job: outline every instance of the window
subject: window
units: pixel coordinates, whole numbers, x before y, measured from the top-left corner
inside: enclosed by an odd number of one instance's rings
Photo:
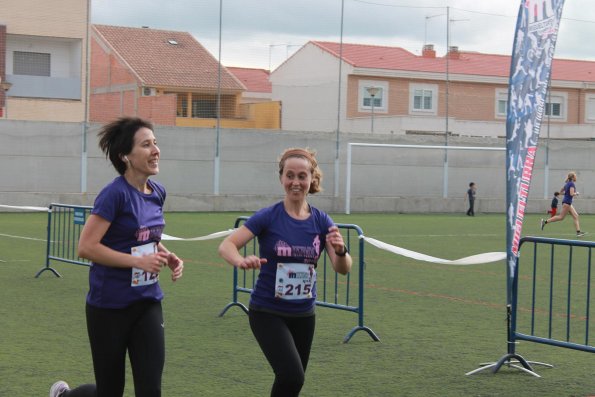
[[[566,108],[567,104],[567,94],[558,92],[552,92],[544,98],[546,101],[544,105],[544,117],[548,117],[556,120],[565,121],[567,112]]]
[[[437,97],[438,89],[437,85],[423,84],[410,84],[410,113],[426,113],[437,114]]]
[[[545,115],[555,117],[560,117],[561,115],[561,104],[559,103],[546,103],[545,106]]]
[[[370,107],[374,106],[376,108],[381,108],[382,106],[383,91],[382,88],[376,87],[366,87],[363,100],[363,107]]]
[[[25,52],[21,51],[14,51],[13,56],[13,74],[18,75],[43,76],[50,77],[50,54],[48,53]]]
[[[415,110],[432,110],[432,91],[430,90],[416,89],[418,90],[414,90],[414,106],[413,106]]]
[[[192,98],[192,118],[217,118],[216,107],[216,100]]]
[[[588,94],[585,99],[586,103],[585,121],[587,122],[594,123],[595,121],[595,94]]]
[[[507,113],[508,105],[508,90],[504,89],[496,89],[495,98],[496,96],[496,103],[495,114],[496,118],[505,118]]]
[[[388,82],[383,81],[359,80],[359,101],[358,112],[370,112],[372,111],[380,113],[386,113],[388,108]]]
[[[177,94],[177,117],[188,117],[188,101],[187,94]]]

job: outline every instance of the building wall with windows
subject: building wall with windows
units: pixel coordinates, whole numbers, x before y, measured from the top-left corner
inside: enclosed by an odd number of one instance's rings
[[[336,43],[309,42],[271,74],[273,99],[281,101],[283,106],[282,119],[283,129],[323,131],[335,131],[339,123],[340,132],[394,134],[444,135],[446,128],[450,135],[501,137],[506,136],[506,115],[508,95],[508,70],[510,58],[505,56],[454,51],[450,64],[458,67],[446,79],[444,59],[433,56],[417,56],[408,52],[368,45],[348,45],[340,68]],[[595,139],[595,79],[587,75],[579,76],[582,71],[595,67],[595,62],[562,60],[554,63],[551,92],[544,105],[544,116],[542,121],[548,128],[544,133],[554,138]],[[498,62],[498,67],[491,67],[490,61]],[[593,81],[581,81],[590,77]]]
[[[1,102],[3,118],[18,120],[37,120],[78,122],[85,120],[86,108],[86,67],[88,14],[90,6],[88,0],[56,0],[45,2],[30,0],[2,0],[2,22],[6,28],[4,52],[4,70],[0,69],[1,83],[10,83],[4,93],[6,100]]]

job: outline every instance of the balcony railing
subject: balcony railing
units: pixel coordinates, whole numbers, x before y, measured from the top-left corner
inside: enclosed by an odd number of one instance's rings
[[[18,75],[6,75],[6,81],[12,84],[10,90],[6,92],[8,97],[22,97],[39,98],[60,99],[81,100],[81,87],[82,83],[80,77],[73,78],[53,77]]]

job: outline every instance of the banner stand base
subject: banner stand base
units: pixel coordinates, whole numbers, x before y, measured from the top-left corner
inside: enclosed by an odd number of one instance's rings
[[[503,364],[504,365],[518,369],[536,377],[542,377],[534,371],[531,364],[544,366],[549,368],[553,368],[553,365],[541,362],[529,361],[526,360],[521,356],[517,354],[507,354],[496,362],[490,363],[481,363],[479,368],[476,369],[465,374],[466,375],[472,375],[481,371],[488,369],[492,369],[492,373],[497,373]]]
[[[549,368],[553,368],[553,365],[545,363],[525,360],[523,357],[515,353],[514,347],[516,342],[514,341],[512,327],[512,305],[507,303],[507,325],[506,323],[507,331],[507,335],[508,353],[496,362],[488,363],[480,363],[480,367],[465,374],[468,376],[487,369],[492,369],[492,373],[497,373],[503,364],[504,365],[523,371],[536,377],[542,377],[534,371],[531,364],[544,366]]]

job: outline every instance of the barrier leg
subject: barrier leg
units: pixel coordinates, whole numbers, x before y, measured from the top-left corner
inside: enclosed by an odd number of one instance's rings
[[[219,314],[218,317],[222,317],[231,307],[236,306],[240,307],[245,313],[246,314],[248,314],[248,308],[243,304],[239,302],[230,302],[225,306]]]
[[[61,276],[54,268],[47,266],[43,268],[36,273],[35,278],[38,278],[42,272],[46,271],[50,271],[57,277],[61,278]]]
[[[52,205],[50,205],[48,213],[46,231],[46,262],[44,267],[36,273],[35,278],[39,277],[41,273],[47,270],[51,271],[57,278],[62,276],[54,269],[50,265],[50,249],[52,234],[51,236],[52,213]]]
[[[228,303],[222,310],[217,317],[222,317],[231,307],[238,306],[243,310],[245,314],[248,314],[248,309],[245,305],[238,301],[238,290],[242,290],[249,293],[249,290],[244,288],[238,288],[238,269],[234,267],[233,274],[232,302]]]
[[[377,342],[381,340],[377,336],[372,329],[366,326],[356,326],[347,334],[343,340],[343,343],[348,343],[352,337],[356,332],[361,330],[366,331],[373,340]]]

